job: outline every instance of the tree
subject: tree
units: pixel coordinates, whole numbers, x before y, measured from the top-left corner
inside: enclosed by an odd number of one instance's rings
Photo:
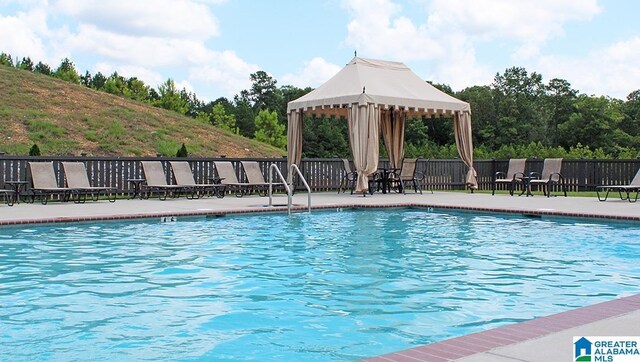
[[[579,95],[574,103],[575,111],[570,117],[568,121],[558,125],[558,130],[560,134],[561,146],[568,149],[579,144],[590,147],[592,149],[602,148],[607,153],[614,153],[616,141],[629,136],[618,128],[623,118],[621,110],[621,104],[606,97],[592,97],[585,95]]]
[[[8,66],[10,67],[14,67],[13,61],[11,55],[10,55],[3,52],[1,53],[0,54],[0,65]]]
[[[41,154],[40,150],[37,144],[34,143],[30,149],[29,152],[29,156],[40,156]]]
[[[277,112],[271,112],[267,109],[266,109],[259,112],[255,119],[255,124],[256,128],[255,135],[256,140],[269,144],[279,148],[284,149],[286,146],[287,141],[285,133],[285,126],[279,123]]]
[[[103,90],[105,85],[107,81],[107,77],[105,77],[101,72],[97,72],[92,78],[90,87],[96,90]]]
[[[61,63],[59,67],[57,68],[53,74],[54,77],[76,84],[80,84],[80,76],[76,70],[73,62],[67,58],[64,58]]]
[[[247,97],[249,93],[245,90],[234,97],[234,108],[233,113],[236,119],[236,124],[239,130],[239,134],[245,137],[254,137],[256,129],[255,120],[257,113],[252,107]]]
[[[29,57],[23,57],[22,61],[18,63],[16,67],[21,69],[29,71],[33,71],[34,65],[32,61]]]
[[[141,80],[135,77],[132,77],[127,80],[125,90],[125,96],[130,99],[145,102],[149,102],[150,98],[149,87]]]
[[[92,77],[91,73],[87,70],[85,73],[85,75],[81,76],[81,84],[89,88],[91,87],[92,83]]]
[[[541,75],[534,72],[529,75],[525,68],[513,67],[505,70],[503,75],[497,73],[491,86],[498,116],[498,122],[495,130],[496,136],[496,144],[527,144],[531,142],[545,141],[548,133],[547,128],[549,115],[545,111],[543,100],[545,89]],[[508,124],[501,124],[505,120]]]
[[[39,61],[34,68],[34,72],[50,76],[51,74],[52,76],[52,71],[50,67],[46,64],[40,61]]]
[[[305,117],[303,124],[303,142],[304,146],[303,151],[304,157],[333,157],[346,158],[350,157],[351,153],[348,138],[348,126],[345,118],[340,118],[321,116],[323,117]]]
[[[210,114],[210,122],[214,125],[220,128],[236,133],[238,133],[238,128],[237,130],[235,116],[232,114],[227,114],[224,107],[221,103],[216,103],[213,107]]]
[[[577,95],[577,91],[571,88],[571,84],[565,80],[555,78],[550,81],[546,88],[546,99],[547,107],[550,111],[549,123],[548,127],[549,133],[549,143],[546,145],[554,146],[558,145],[558,125],[569,121],[574,109],[573,105]]]
[[[270,109],[277,110],[279,107],[279,102],[281,98],[277,91],[276,85],[277,81],[263,71],[258,71],[250,75],[250,80],[253,82],[249,94],[249,99],[252,103],[253,107],[258,111],[265,109]]]
[[[159,93],[159,99],[154,102],[154,105],[162,108],[174,111],[179,113],[184,114],[188,111],[188,106],[186,102],[181,98],[180,94],[177,90],[175,84],[173,80],[169,78],[166,82],[162,84],[158,87]]]
[[[177,151],[176,156],[177,157],[185,158],[188,157],[188,152],[184,142],[182,144],[181,148]]]

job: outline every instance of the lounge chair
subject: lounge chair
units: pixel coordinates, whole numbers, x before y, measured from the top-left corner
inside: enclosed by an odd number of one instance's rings
[[[563,158],[549,158],[544,160],[543,169],[541,175],[536,172],[530,172],[527,190],[528,192],[531,186],[541,186],[544,194],[549,198],[551,195],[551,191],[554,186],[560,185],[565,197],[567,196],[566,184],[564,178],[561,173],[562,162]]]
[[[414,192],[422,194],[422,184],[425,178],[424,174],[418,171],[417,170],[417,163],[418,159],[404,159],[402,164],[402,168],[399,175],[393,175],[396,185],[398,192],[403,192],[401,193],[406,194],[406,189],[409,184],[414,188]],[[431,190],[432,194],[434,192]]]
[[[0,189],[0,195],[4,195],[5,199],[6,202],[8,206],[13,206],[15,198],[16,198],[14,190],[2,189]]]
[[[342,159],[343,165],[343,174],[340,181],[338,193],[343,192],[348,189],[351,189],[352,193],[354,188],[357,177],[357,173],[351,169],[350,162],[348,159]]]
[[[213,192],[214,195],[219,198],[224,198],[226,186],[219,184],[200,184],[196,182],[193,176],[192,170],[188,162],[184,161],[170,161],[174,177],[178,186],[193,187],[196,191],[196,195],[199,197],[209,192]]]
[[[494,195],[498,184],[507,184],[508,190],[510,195],[513,196],[516,185],[522,181],[525,176],[524,170],[525,172],[526,159],[510,159],[509,162],[508,169],[506,173],[498,171],[495,175],[492,190],[492,195]]]
[[[241,161],[241,163],[248,181],[247,187],[250,193],[255,192],[261,196],[266,196],[268,192],[269,183],[265,181],[264,176],[257,161]]]
[[[618,191],[621,200],[627,200],[630,202],[636,202],[640,191],[640,169],[638,169],[636,175],[628,185],[601,185],[596,187],[596,191],[599,201],[606,201],[610,192],[613,191]],[[600,193],[606,191],[604,198],[601,198]],[[631,193],[635,190],[635,196],[632,200]],[[623,192],[625,192],[626,197],[623,197]]]
[[[84,203],[88,195],[96,202],[102,194],[111,202],[116,202],[116,197],[117,189],[113,187],[107,187],[91,186],[88,176],[85,164],[81,162],[62,162],[67,184],[68,187],[74,189],[72,196],[74,196],[74,202],[79,203]]]
[[[28,162],[28,166],[32,184],[31,191],[31,202],[35,201],[35,197],[40,197],[42,204],[47,204],[50,195],[60,195],[60,199],[63,201],[68,201],[73,191],[71,188],[63,187],[58,186],[53,166],[53,162]]]
[[[145,177],[146,183],[142,185],[142,193],[146,199],[149,197],[152,192],[157,192],[160,200],[165,200],[169,194],[174,198],[179,197],[182,192],[185,192],[188,198],[194,198],[196,193],[194,186],[185,186],[168,184],[162,163],[159,161],[141,161],[142,166]]]
[[[214,161],[217,173],[220,180],[221,184],[225,185],[231,190],[235,191],[236,197],[242,197],[249,191],[248,184],[239,182],[235,172],[235,170],[231,162],[227,161]]]

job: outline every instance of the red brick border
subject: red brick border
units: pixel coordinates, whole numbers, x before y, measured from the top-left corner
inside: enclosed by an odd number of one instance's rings
[[[488,351],[494,348],[501,347],[531,339],[538,338],[552,333],[640,310],[640,293],[632,296],[617,299],[564,312],[534,319],[527,321],[454,338],[431,344],[367,359],[364,361],[375,362],[414,362],[418,361],[439,362],[450,361]]]

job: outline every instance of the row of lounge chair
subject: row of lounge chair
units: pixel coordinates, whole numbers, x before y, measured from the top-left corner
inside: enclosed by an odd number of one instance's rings
[[[219,175],[209,183],[196,183],[189,163],[185,161],[169,161],[175,184],[167,182],[168,178],[161,161],[141,161],[142,171],[144,175],[144,182],[140,186],[140,198],[148,198],[153,194],[157,194],[160,200],[164,200],[170,195],[175,198],[184,195],[189,199],[198,198],[206,194],[222,198],[228,190],[240,197],[254,192],[262,196],[266,196],[269,185],[265,180],[258,163],[254,161],[241,161],[248,182],[240,182],[237,177],[232,163],[227,161],[213,162]],[[28,162],[28,168],[31,184],[26,200],[32,202],[38,197],[44,205],[54,195],[59,196],[60,200],[65,201],[71,200],[77,203],[83,203],[90,199],[95,201],[104,196],[111,202],[115,202],[117,191],[116,187],[92,186],[90,182],[85,164],[81,162],[61,162],[67,186],[58,185],[53,162]],[[16,191],[0,189],[0,196],[4,196],[8,205],[12,206],[16,199]]]
[[[237,177],[235,169],[230,161],[218,161],[214,162],[218,177],[211,183],[196,183],[191,169],[188,162],[182,161],[169,161],[176,183],[169,184],[161,162],[157,161],[141,161],[142,167],[146,182],[143,186],[142,195],[147,197],[152,193],[157,193],[161,199],[165,199],[170,194],[175,197],[183,193],[189,198],[198,198],[205,194],[211,193],[220,198],[224,197],[227,191],[233,192],[238,198],[248,194],[256,193],[263,197],[267,195],[269,185],[265,180],[259,165],[257,161],[241,161],[242,167],[247,178],[248,182],[240,182]]]

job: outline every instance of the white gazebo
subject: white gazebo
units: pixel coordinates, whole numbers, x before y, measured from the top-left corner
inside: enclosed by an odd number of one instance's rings
[[[446,94],[420,78],[402,63],[354,57],[343,69],[325,83],[306,95],[288,103],[288,137],[287,141],[288,163],[300,164],[302,149],[302,120],[305,113],[325,114],[346,117],[349,129],[349,138],[355,167],[358,174],[355,191],[362,192],[368,189],[367,177],[377,171],[379,154],[379,133],[382,132],[392,168],[400,168],[404,154],[404,144],[405,122],[407,118],[426,116],[453,116],[456,142],[460,157],[469,168],[465,182],[472,188],[477,188],[475,173],[473,166],[473,152],[470,105]]]

